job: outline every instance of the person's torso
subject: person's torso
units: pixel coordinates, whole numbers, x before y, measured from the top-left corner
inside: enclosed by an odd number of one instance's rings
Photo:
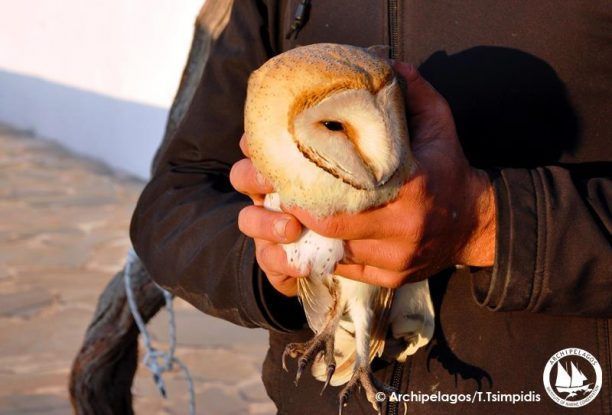
[[[399,1],[312,0],[307,21],[295,38],[285,39],[300,0],[289,0],[280,4],[277,46],[280,51],[307,44],[329,42],[366,46],[381,44],[391,46],[394,58],[416,64],[421,72],[447,99],[452,109],[463,146],[470,161],[477,166],[522,167],[563,163],[604,161],[612,159],[610,103],[612,95],[612,10],[609,1],[520,2],[516,1]],[[432,290],[438,313],[436,334],[430,345],[410,357],[405,365],[389,364],[376,372],[380,378],[404,391],[472,394],[476,391],[496,393],[523,394],[533,391],[540,395],[540,402],[500,403],[451,403],[408,404],[408,414],[484,413],[522,414],[526,413],[551,414],[577,412],[555,404],[546,394],[542,380],[544,366],[553,354],[568,347],[578,347],[595,355],[604,369],[604,381],[610,379],[610,331],[606,320],[564,317],[530,313],[495,313],[479,307],[471,297],[469,275],[457,273],[450,278],[442,275],[431,280]],[[304,332],[294,335],[271,334],[271,348],[264,367],[264,380],[281,413],[337,413],[337,388],[330,388],[320,397],[320,383],[306,375],[297,390],[292,382],[294,366],[286,373],[280,368],[280,357],[285,343],[311,334]],[[593,402],[581,409],[580,413],[602,414],[611,412],[611,388],[608,383]],[[368,403],[356,396],[344,413],[373,413]],[[386,413],[404,413],[403,405],[385,407]]]
[[[609,115],[612,93],[612,8],[609,1],[469,1],[389,0],[383,1],[311,0],[307,22],[294,38],[286,39],[296,6],[303,0],[289,0],[281,6],[278,46],[280,51],[303,45],[322,42],[345,43],[359,46],[390,45],[394,58],[417,65],[420,71],[449,102],[456,120],[459,134],[468,156],[476,164],[499,166],[527,166],[566,162],[609,161],[612,157],[611,135],[612,119]]]

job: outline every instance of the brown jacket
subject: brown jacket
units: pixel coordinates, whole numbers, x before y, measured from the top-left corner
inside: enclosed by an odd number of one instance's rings
[[[455,117],[460,138],[470,162],[491,172],[498,205],[496,262],[493,269],[446,271],[429,279],[438,318],[434,340],[404,365],[375,361],[376,375],[403,391],[457,393],[492,392],[517,393],[533,391],[541,396],[538,403],[411,403],[410,414],[485,413],[515,414],[612,413],[612,250],[610,245],[612,185],[610,178],[612,154],[612,10],[609,1],[463,1],[397,0],[375,1],[343,0],[312,0],[308,19],[295,38],[285,39],[300,0],[274,1],[236,0],[226,29],[212,47],[211,56],[189,110],[173,138],[163,147],[152,179],[141,196],[133,218],[131,236],[137,251],[155,281],[205,312],[247,327],[264,327],[270,331],[270,349],[264,364],[263,381],[280,414],[336,414],[338,389],[332,387],[319,397],[320,383],[305,375],[298,389],[292,383],[295,365],[286,374],[279,365],[285,343],[310,337],[298,301],[281,296],[268,283],[255,263],[253,244],[236,227],[237,212],[250,202],[231,188],[227,175],[232,164],[242,157],[237,143],[243,131],[242,118],[248,74],[271,56],[301,44],[332,42],[363,46],[390,44],[392,57],[417,64],[421,72],[447,99]],[[602,366],[603,386],[596,400],[577,411],[558,406],[546,395],[542,380],[544,366],[554,353],[568,347],[579,347],[593,354]],[[359,396],[352,400],[344,413],[373,413],[365,400]],[[403,413],[403,407],[385,405],[386,414]]]

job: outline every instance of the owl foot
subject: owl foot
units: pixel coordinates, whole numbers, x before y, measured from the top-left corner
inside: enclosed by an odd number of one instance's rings
[[[297,386],[300,378],[307,366],[316,358],[319,353],[322,353],[325,362],[327,366],[327,376],[326,381],[321,392],[322,393],[328,385],[335,371],[336,365],[334,355],[334,332],[330,330],[325,330],[318,334],[312,339],[304,343],[291,343],[286,346],[282,356],[282,365],[284,370],[288,371],[286,365],[286,356],[288,355],[294,358],[299,356],[296,377],[294,382]]]
[[[347,406],[350,397],[355,389],[364,389],[367,399],[372,405],[377,414],[381,414],[381,403],[385,397],[381,398],[378,394],[382,392],[387,395],[391,394],[394,390],[393,388],[380,382],[373,374],[368,366],[356,368],[352,377],[346,385],[341,391],[339,395],[339,415],[342,415],[343,407]]]

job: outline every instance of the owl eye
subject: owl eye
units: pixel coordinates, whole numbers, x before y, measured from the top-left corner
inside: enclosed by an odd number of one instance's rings
[[[322,123],[325,127],[326,128],[331,131],[343,131],[344,127],[342,123],[337,121],[322,121]]]

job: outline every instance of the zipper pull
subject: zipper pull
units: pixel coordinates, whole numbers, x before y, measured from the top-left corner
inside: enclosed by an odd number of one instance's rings
[[[286,35],[285,39],[296,39],[299,32],[305,24],[308,16],[307,16],[310,6],[310,0],[301,0],[297,6],[294,13],[294,19],[291,25],[289,30]]]

